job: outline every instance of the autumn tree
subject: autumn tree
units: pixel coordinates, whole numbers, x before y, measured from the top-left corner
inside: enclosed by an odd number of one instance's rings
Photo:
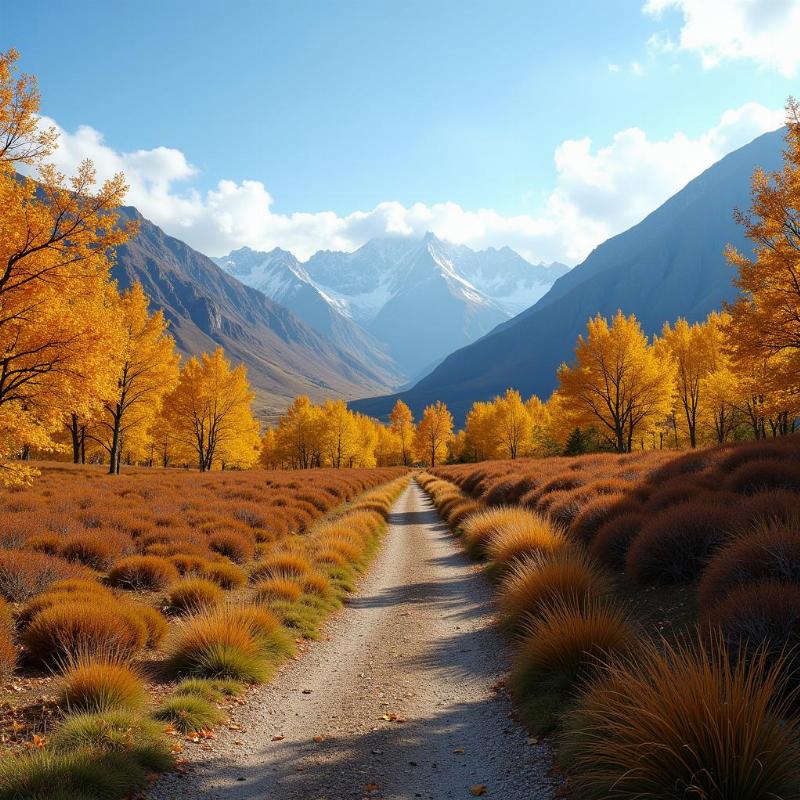
[[[416,430],[414,440],[414,449],[418,457],[432,467],[446,459],[447,455],[448,444],[453,436],[453,418],[446,405],[440,401],[436,401],[436,403],[425,408],[421,419]]]
[[[752,257],[729,246],[725,254],[738,273],[734,281],[741,295],[729,308],[731,316],[730,337],[734,357],[737,361],[764,364],[774,380],[796,393],[800,388],[800,103],[790,98],[787,107],[787,130],[783,169],[771,174],[757,168],[752,178],[752,205],[749,215],[736,210],[736,219],[753,245]]]
[[[212,354],[204,353],[198,358],[193,356],[184,364],[174,390],[165,397],[163,414],[175,436],[194,453],[195,462],[201,472],[210,471],[215,463],[240,467],[250,467],[258,458],[261,442],[258,423],[253,416],[251,407],[254,394],[251,389],[244,364],[232,368],[222,348],[217,348]]]
[[[276,436],[278,451],[284,455],[287,462],[294,468],[306,469],[315,466],[316,455],[320,450],[322,411],[313,404],[308,396],[300,395],[293,400],[286,412],[279,418]]]
[[[581,335],[577,343],[574,365],[562,364],[558,372],[559,390],[565,409],[575,425],[597,425],[619,453],[630,451],[638,428],[669,413],[672,403],[674,369],[671,363],[657,357],[655,349],[650,346],[635,316],[626,317],[619,310],[611,323],[600,315],[588,321],[586,336]]]
[[[322,406],[322,417],[320,421],[322,436],[322,447],[324,457],[332,467],[337,468],[344,466],[349,466],[358,448],[358,441],[359,431],[355,417],[349,410],[344,400],[325,400]]]
[[[516,459],[524,447],[529,443],[532,431],[532,420],[528,414],[519,392],[513,389],[508,389],[504,395],[495,401],[495,425],[506,456],[511,459]]]
[[[126,187],[120,174],[97,188],[93,166],[85,161],[70,180],[45,163],[56,142],[54,130],[40,130],[38,115],[40,98],[35,78],[16,72],[17,53],[12,50],[0,55],[0,314],[0,425],[4,434],[0,449],[0,481],[27,480],[31,471],[3,462],[24,444],[47,449],[67,410],[84,411],[88,396],[107,387],[110,380],[108,355],[114,348],[111,314],[110,252],[129,237],[134,227],[120,225],[115,209],[122,203]],[[36,179],[20,176],[19,170],[34,174]]]
[[[109,454],[109,474],[119,474],[123,445],[126,437],[141,436],[151,425],[159,409],[162,398],[173,388],[178,376],[178,357],[173,339],[167,331],[167,324],[162,311],[148,313],[148,300],[141,286],[137,282],[120,299],[122,344],[119,352],[113,360],[116,370],[116,391],[104,404],[104,412],[98,422],[98,432],[95,438]]]
[[[406,403],[398,398],[390,414],[390,426],[392,431],[398,438],[400,445],[403,465],[408,466],[411,462],[410,456],[415,432],[413,415],[410,409]]]
[[[500,445],[498,430],[495,421],[495,410],[494,403],[486,401],[475,401],[466,415],[462,455],[467,455],[476,461],[497,458],[499,453]]]

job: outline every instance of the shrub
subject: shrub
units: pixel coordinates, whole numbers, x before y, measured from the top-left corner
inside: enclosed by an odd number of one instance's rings
[[[251,580],[257,581],[277,575],[290,575],[294,577],[301,578],[312,571],[312,565],[308,558],[298,553],[290,552],[283,552],[270,555],[258,562],[251,572]]]
[[[180,682],[174,691],[174,695],[190,695],[200,697],[210,702],[219,702],[228,697],[233,697],[242,694],[244,688],[243,684],[233,680],[215,679],[191,678]]]
[[[787,490],[793,492],[800,492],[800,466],[781,460],[765,459],[744,462],[730,474],[725,483],[726,488],[738,493],[749,495],[768,490]]]
[[[579,514],[584,506],[586,494],[584,487],[575,489],[555,491],[545,496],[539,503],[537,507],[540,513],[545,513],[554,521],[567,529]]]
[[[109,604],[116,604],[117,600],[111,593],[99,584],[95,584],[98,589],[76,589],[72,591],[59,591],[52,588],[30,599],[21,610],[18,616],[19,623],[24,626],[38,614],[45,609],[59,605],[77,603],[75,602],[90,604],[100,603]]]
[[[766,522],[792,522],[798,516],[798,494],[784,490],[768,490],[742,498],[736,509],[741,529],[745,530],[753,525]]]
[[[222,603],[224,596],[223,590],[217,584],[204,578],[186,578],[173,586],[168,597],[169,606],[181,613],[193,612]]]
[[[661,484],[657,484],[657,488],[652,490],[647,497],[645,507],[648,513],[652,513],[668,509],[695,499],[701,498],[707,494],[706,488],[694,478],[676,478],[668,482]]]
[[[633,659],[615,659],[599,670],[599,679],[581,693],[575,710],[569,715],[562,749],[576,790],[586,800],[658,800],[693,797],[711,800],[756,800],[797,797],[800,792],[800,730],[779,695],[779,673],[759,657],[748,664],[732,662],[728,652],[720,645],[685,644],[669,645],[662,642],[642,645]]]
[[[800,515],[795,511],[794,519],[786,521],[775,520],[759,522],[748,532],[738,536],[721,548],[710,561],[700,583],[699,592],[701,606],[707,608],[719,600],[730,590],[744,584],[765,580],[769,580],[800,585]]]
[[[719,631],[730,652],[749,659],[753,653],[765,653],[770,664],[780,662],[790,689],[795,691],[800,684],[800,586],[770,581],[760,581],[739,586],[731,590],[717,603],[705,612],[704,619],[705,625],[713,631]]]
[[[728,538],[735,524],[735,519],[730,510],[700,502],[688,502],[672,509],[665,510],[646,521],[640,533],[631,544],[626,561],[626,569],[639,583],[690,583],[698,577],[712,556]]]
[[[120,607],[86,602],[73,602],[47,607],[37,614],[23,632],[22,639],[32,658],[39,662],[52,663],[87,653],[110,653],[122,658],[128,657],[144,646],[147,638],[147,631],[143,623]]]
[[[109,582],[114,586],[135,590],[161,590],[177,580],[179,576],[176,568],[165,558],[154,556],[131,556],[117,561],[109,572]]]
[[[178,731],[185,734],[211,729],[215,725],[219,724],[224,718],[223,712],[210,702],[200,696],[188,694],[170,696],[153,714],[155,718],[169,723]]]
[[[638,504],[625,498],[623,494],[600,494],[584,504],[581,510],[573,520],[569,528],[569,534],[578,541],[590,543],[603,525],[610,520],[622,514],[638,509]]]
[[[485,555],[492,561],[496,568],[508,568],[521,558],[534,554],[554,552],[566,546],[566,540],[562,531],[546,518],[533,512],[525,512],[497,532],[484,544]]]
[[[109,531],[98,531],[94,530],[74,534],[65,540],[61,549],[61,553],[67,560],[76,561],[98,571],[105,571],[122,551],[121,537],[112,535]]]
[[[146,645],[150,647],[155,647],[159,646],[166,636],[168,629],[168,624],[162,613],[156,609],[149,606],[136,606],[132,611],[142,622],[145,626],[147,631],[147,638]]]
[[[122,709],[135,710],[144,703],[144,690],[140,678],[128,667],[123,664],[105,660],[98,660],[84,656],[76,660],[66,671],[63,676],[60,694],[60,703],[70,711],[97,713]]]
[[[275,617],[268,612],[256,613],[259,609],[226,607],[210,612],[203,612],[189,619],[180,630],[171,652],[170,667],[173,674],[197,677],[228,678],[245,682],[262,682],[268,678],[278,660],[276,656],[288,652],[291,646]]]
[[[487,545],[493,537],[515,523],[519,523],[523,525],[531,519],[531,512],[523,509],[508,507],[499,507],[481,511],[467,518],[463,525],[465,544],[468,552],[475,558],[484,557]]]
[[[630,511],[611,518],[600,527],[589,545],[591,554],[611,568],[621,570],[624,566],[630,544],[639,533],[646,517],[641,511]]]
[[[63,537],[55,533],[42,533],[26,539],[24,545],[26,549],[50,555],[58,555],[61,550],[63,542]]]
[[[247,581],[247,575],[240,567],[232,563],[224,561],[217,562],[208,562],[199,574],[201,577],[214,582],[224,589],[234,589],[243,586]]]
[[[529,725],[538,733],[545,733],[557,726],[562,707],[584,681],[591,677],[603,659],[613,654],[627,653],[637,643],[637,636],[625,613],[615,606],[595,601],[581,602],[559,601],[542,610],[531,620],[524,639],[515,657],[510,680],[510,685]]]
[[[181,576],[196,574],[200,574],[208,567],[209,563],[208,559],[198,555],[188,554],[176,554],[166,558],[178,571]]]
[[[533,555],[517,562],[503,580],[498,593],[498,605],[503,626],[518,633],[535,616],[559,601],[585,603],[607,596],[611,588],[609,579],[604,572],[579,550],[567,549],[553,553]]]
[[[209,542],[210,549],[228,558],[232,561],[241,564],[253,558],[254,548],[253,540],[243,534],[232,531],[226,531],[220,532],[210,537]]]
[[[49,741],[49,747],[57,753],[64,754],[72,752],[88,751],[107,753],[111,752],[124,754],[145,769],[156,772],[167,771],[174,762],[169,743],[164,736],[158,723],[127,711],[114,711],[100,714],[82,714],[70,715],[57,727]]]
[[[143,788],[147,783],[144,769],[122,753],[102,753],[89,749],[84,749],[73,752],[56,753],[46,750],[0,759],[0,800],[117,800]]]
[[[449,526],[454,530],[460,529],[465,519],[479,511],[481,507],[477,502],[473,501],[468,498],[464,498],[453,504],[449,509],[446,515],[446,520]]]
[[[302,578],[302,585],[305,592],[309,594],[325,597],[330,594],[330,581],[323,575],[319,572],[315,571],[311,571]]]
[[[303,589],[293,576],[276,576],[262,581],[256,584],[254,594],[256,601],[261,602],[284,601],[294,601],[299,599],[303,593]]]
[[[0,681],[6,681],[13,673],[16,665],[17,657],[17,649],[14,641],[12,627],[4,622],[0,627]]]
[[[62,558],[41,553],[17,551],[0,551],[0,595],[11,602],[23,602],[32,596],[43,591],[56,581],[68,578],[77,578],[86,574],[85,569]]]

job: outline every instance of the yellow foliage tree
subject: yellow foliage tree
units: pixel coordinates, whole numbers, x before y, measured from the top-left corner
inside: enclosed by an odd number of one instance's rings
[[[304,469],[319,466],[318,459],[321,449],[321,427],[322,411],[312,403],[308,396],[302,395],[295,398],[285,414],[280,417],[276,433],[277,452],[281,454],[281,459],[291,467]]]
[[[411,450],[413,443],[415,429],[413,415],[407,404],[398,398],[390,414],[390,424],[392,432],[396,435],[399,441],[403,464],[407,466],[411,463]]]
[[[242,364],[232,369],[222,349],[218,347],[213,354],[204,353],[198,358],[190,358],[183,366],[176,387],[165,399],[163,413],[177,439],[193,451],[200,472],[210,471],[216,465],[241,468],[252,466],[258,459],[261,447],[258,423],[252,415],[252,401],[254,397],[247,378],[246,368]]]
[[[321,424],[323,457],[331,467],[338,468],[350,465],[357,452],[359,445],[359,430],[357,422],[354,416],[349,410],[344,400],[327,400],[323,403]]]
[[[503,397],[498,397],[495,402],[495,425],[505,456],[515,460],[530,443],[532,432],[532,420],[518,391],[513,389],[508,389]]]
[[[114,210],[122,203],[126,187],[120,174],[97,188],[92,164],[84,162],[70,181],[44,162],[56,142],[54,130],[40,131],[38,122],[39,92],[34,78],[16,73],[17,53],[12,50],[0,55],[0,297],[0,426],[4,431],[0,449],[0,481],[7,483],[29,480],[34,471],[8,461],[21,448],[33,446],[43,449],[53,446],[53,432],[62,427],[65,410],[88,411],[90,398],[107,389],[112,379],[107,355],[114,350],[113,293],[109,275],[109,253],[128,238],[134,228],[120,225]],[[20,177],[16,170],[23,164],[37,174],[37,180]]]
[[[476,401],[466,415],[462,452],[464,456],[476,461],[498,458],[500,449],[500,438],[496,424],[494,403],[485,401]]]
[[[436,403],[425,408],[421,419],[416,430],[414,440],[414,449],[419,459],[432,467],[447,459],[449,441],[453,438],[453,418],[446,405],[440,401],[436,401]]]
[[[734,281],[742,296],[729,308],[731,316],[731,341],[736,360],[762,360],[777,381],[795,392],[800,391],[800,104],[790,98],[787,108],[787,131],[783,170],[770,174],[758,168],[752,177],[752,205],[750,215],[737,212],[736,217],[754,246],[754,258],[749,257],[729,245],[726,255],[738,272]]]
[[[174,386],[178,376],[178,358],[173,338],[169,335],[162,311],[148,314],[148,300],[141,286],[137,283],[120,298],[122,346],[113,361],[116,369],[116,391],[104,404],[104,412],[97,422],[95,440],[109,453],[109,474],[119,474],[122,450],[126,439],[140,438],[151,426],[159,410],[162,399]]]
[[[630,452],[637,430],[666,416],[671,409],[674,381],[674,366],[666,360],[658,358],[655,348],[651,347],[635,316],[627,317],[618,311],[611,324],[600,315],[588,321],[586,337],[580,335],[576,348],[576,359],[572,367],[563,363],[558,372],[559,392],[565,409],[575,425],[596,425],[618,452]]]

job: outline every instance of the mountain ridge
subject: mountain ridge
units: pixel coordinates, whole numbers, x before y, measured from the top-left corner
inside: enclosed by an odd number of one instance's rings
[[[139,233],[117,249],[112,275],[122,291],[138,281],[150,299],[151,309],[163,309],[180,353],[190,356],[222,345],[230,357],[245,364],[257,398],[256,411],[263,419],[274,419],[299,394],[307,394],[318,401],[332,395],[350,399],[366,394],[371,386],[391,388],[379,371],[368,368],[354,355],[328,341],[289,310],[257,290],[242,284],[207,257],[180,240],[167,234],[132,207],[122,207],[120,216],[139,222]]]
[[[557,277],[569,270],[564,264],[532,265],[508,246],[480,251],[447,242],[428,232],[421,239],[384,237],[372,239],[353,252],[320,250],[303,263],[280,247],[264,253],[243,247],[215,260],[217,264],[245,282],[295,310],[307,323],[328,334],[331,314],[322,323],[322,302],[365,333],[370,347],[395,361],[407,378],[442,360],[449,352],[482,336],[496,325],[543,295]],[[308,298],[314,294],[314,308]]]
[[[556,386],[556,369],[562,361],[571,361],[577,336],[585,331],[586,321],[597,313],[610,316],[619,308],[627,314],[635,313],[649,335],[659,330],[665,321],[674,321],[679,315],[695,322],[734,296],[733,274],[723,255],[727,242],[743,250],[749,246],[743,232],[733,219],[733,209],[749,207],[751,174],[758,165],[770,172],[781,167],[782,130],[762,135],[712,165],[635,226],[599,245],[582,263],[556,281],[549,292],[528,309],[501,324],[475,342],[452,353],[408,391],[385,396],[353,401],[352,408],[384,418],[397,398],[402,398],[418,416],[425,405],[438,399],[447,403],[460,423],[473,401],[488,399],[512,386],[526,395],[535,394],[546,398]]]

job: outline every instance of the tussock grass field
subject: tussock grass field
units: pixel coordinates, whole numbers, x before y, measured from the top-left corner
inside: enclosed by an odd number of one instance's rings
[[[532,731],[553,735],[575,796],[582,798],[653,798],[695,796],[718,798],[800,797],[800,747],[797,734],[800,712],[800,436],[681,452],[657,451],[441,466],[417,478],[470,555],[483,562],[496,587],[498,619],[514,643],[516,656],[509,683],[521,712]]]
[[[100,468],[45,463],[34,486],[0,493],[0,667],[4,689],[0,730],[6,752],[0,760],[0,799],[54,797],[70,800],[121,798],[143,787],[152,775],[183,758],[184,747],[203,742],[248,686],[268,680],[303,639],[316,637],[322,618],[341,603],[377,546],[391,505],[408,480],[404,469],[224,472],[201,474],[169,470],[130,469],[122,478],[106,476]]]

